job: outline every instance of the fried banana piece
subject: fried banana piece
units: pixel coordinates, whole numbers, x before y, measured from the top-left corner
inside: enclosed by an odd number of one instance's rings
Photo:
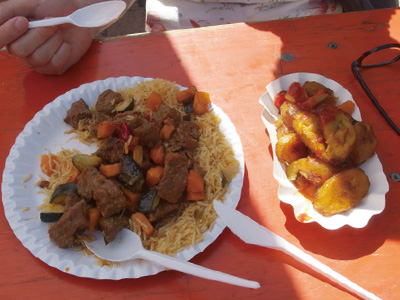
[[[313,204],[315,210],[325,216],[331,216],[348,210],[358,205],[361,200],[365,197],[368,192],[370,185],[369,179],[362,169],[358,168],[351,168],[353,169],[348,169],[334,175],[326,181],[317,191]]]
[[[356,132],[352,122],[352,118],[347,114],[335,106],[325,103],[323,103],[316,108],[316,112],[319,117],[326,145],[326,150],[321,155],[317,155],[326,161],[336,165],[340,165],[346,162],[349,158],[354,146],[356,138]]]
[[[365,161],[369,158],[375,153],[377,145],[377,139],[370,124],[360,121],[362,122],[357,122],[354,126],[356,133],[356,139],[354,147],[351,154],[351,161],[355,166],[359,165]]]
[[[304,144],[296,133],[289,133],[282,136],[278,139],[276,146],[276,155],[278,159],[281,163],[285,163],[289,164],[292,162],[308,156],[309,152],[308,148]]]
[[[294,133],[294,130],[287,127],[287,126],[284,122],[281,115],[279,114],[277,121],[275,123],[276,130],[277,134],[277,138],[278,140],[285,135],[292,133]]]
[[[319,187],[308,180],[300,174],[298,174],[297,178],[294,180],[292,182],[298,191],[300,193],[306,198],[312,201],[314,200],[316,192],[317,191]]]
[[[323,90],[325,93],[333,96],[334,94],[334,92],[330,89],[326,87],[322,84],[315,81],[306,81],[303,85],[308,97],[314,96],[315,95],[321,90]]]
[[[306,81],[303,85],[304,88],[309,98],[316,95],[322,91],[326,94],[328,95],[324,101],[329,103],[333,105],[336,105],[338,98],[334,96],[334,92],[330,89],[319,83],[314,81]]]
[[[320,186],[327,180],[339,171],[336,167],[322,160],[315,157],[308,156],[308,157],[297,160],[291,163],[287,168],[286,172],[289,180],[295,180],[299,174],[312,183],[317,186]]]
[[[299,137],[308,148],[319,157],[325,152],[326,148],[323,133],[319,121],[319,116],[309,111],[301,110],[296,104],[286,101],[281,106],[280,110],[283,122],[288,128],[292,129],[297,133]]]

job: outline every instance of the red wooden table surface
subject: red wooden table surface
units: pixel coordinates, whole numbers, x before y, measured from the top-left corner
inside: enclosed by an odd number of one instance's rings
[[[163,34],[126,37],[113,40],[96,42],[80,62],[62,76],[43,76],[32,71],[4,51],[0,52],[0,164],[2,170],[11,147],[27,122],[48,103],[60,95],[84,83],[111,77],[128,76],[159,77],[210,92],[213,101],[225,111],[235,125],[243,144],[246,171],[239,210],[338,272],[383,299],[400,299],[400,184],[388,178],[392,172],[400,172],[400,161],[397,156],[400,148],[400,139],[386,123],[362,91],[351,72],[350,64],[364,52],[376,46],[400,41],[400,10],[387,9],[368,12],[324,16],[250,24],[241,24],[177,31]],[[372,125],[378,138],[377,152],[390,186],[384,211],[371,219],[365,228],[357,229],[346,226],[337,230],[326,230],[316,223],[302,224],[296,220],[291,206],[281,203],[277,197],[278,183],[272,176],[273,165],[270,150],[270,142],[261,119],[262,108],[258,101],[268,83],[280,76],[294,72],[311,72],[321,74],[338,82],[350,91],[361,111],[363,119]],[[252,290],[198,278],[173,271],[163,272],[154,276],[116,281],[79,278],[50,267],[32,255],[15,236],[5,217],[4,210],[0,205],[0,299],[334,299],[357,299],[353,295],[286,255],[276,251],[245,244],[226,229],[212,245],[192,259],[194,263],[260,282],[261,289]],[[392,66],[364,71],[363,76],[394,120],[399,120],[400,112],[398,97],[400,81],[400,62]],[[293,54],[294,61],[280,60],[283,53]]]

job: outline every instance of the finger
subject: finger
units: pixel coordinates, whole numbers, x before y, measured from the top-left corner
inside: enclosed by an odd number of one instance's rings
[[[22,36],[17,40],[8,45],[8,49],[10,53],[22,58],[25,58],[29,56],[37,49],[45,43],[48,39],[54,35],[57,30],[56,26],[51,27],[44,27],[32,29],[28,31]]]
[[[49,63],[54,55],[55,55],[63,43],[63,39],[60,29],[55,34],[50,37],[46,42],[39,47],[29,56],[25,59],[25,63],[31,67],[42,67]]]
[[[0,46],[1,48],[11,43],[17,39],[21,36],[27,31],[29,23],[27,19],[24,17],[16,17],[7,21],[2,25],[0,27]]]
[[[49,63],[44,66],[40,67],[34,68],[38,73],[50,75],[59,75],[63,73],[70,67],[69,60],[72,52],[72,48],[70,44],[64,42],[61,46],[49,62]]]
[[[29,16],[32,12],[37,6],[38,4],[38,0],[24,1],[19,1],[13,0],[15,1],[5,1],[0,3],[0,25],[4,23],[8,20],[14,17],[19,16],[25,16],[25,17]]]

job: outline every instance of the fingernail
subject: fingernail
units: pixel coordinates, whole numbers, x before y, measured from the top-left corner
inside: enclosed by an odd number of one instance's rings
[[[27,20],[24,18],[17,18],[17,20],[15,22],[15,27],[20,31],[25,31],[27,28]]]

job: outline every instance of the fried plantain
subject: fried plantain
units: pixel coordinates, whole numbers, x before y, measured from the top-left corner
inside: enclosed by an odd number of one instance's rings
[[[279,115],[277,120],[275,123],[276,130],[277,134],[277,138],[278,140],[282,137],[287,134],[294,133],[294,130],[287,127],[287,126],[284,122],[281,115]]]
[[[317,191],[313,204],[315,210],[325,216],[331,216],[348,210],[356,206],[365,197],[368,192],[370,185],[369,179],[363,170],[359,168],[354,168],[345,170],[334,175],[326,181]]]
[[[308,149],[296,133],[289,133],[282,136],[278,140],[276,146],[276,155],[278,159],[281,163],[286,163],[288,164],[301,158],[307,157],[309,153]]]
[[[347,161],[354,146],[356,138],[356,132],[352,123],[352,118],[346,113],[334,106],[327,103],[322,103],[315,110],[319,117],[326,145],[326,149],[324,153],[322,153],[320,157],[326,161],[336,165],[341,165]]]
[[[301,175],[299,174],[296,179],[292,181],[292,182],[298,191],[300,193],[305,197],[310,200],[313,201],[315,194],[319,187],[315,185],[310,181],[305,178]]]
[[[317,186],[321,185],[327,180],[339,171],[339,169],[328,163],[322,160],[311,156],[307,156],[309,157],[299,159],[290,163],[287,169],[286,173],[289,180],[295,180],[299,174]]]
[[[306,81],[303,85],[308,97],[310,97],[315,96],[318,92],[322,91],[326,94],[328,95],[324,101],[334,105],[338,102],[338,98],[334,96],[334,92],[330,89],[319,83],[314,81]]]
[[[377,145],[377,139],[374,133],[371,125],[367,123],[360,121],[362,122],[357,122],[354,126],[356,133],[356,139],[354,147],[351,154],[351,161],[355,166],[359,165],[365,161],[369,158],[375,153]]]

